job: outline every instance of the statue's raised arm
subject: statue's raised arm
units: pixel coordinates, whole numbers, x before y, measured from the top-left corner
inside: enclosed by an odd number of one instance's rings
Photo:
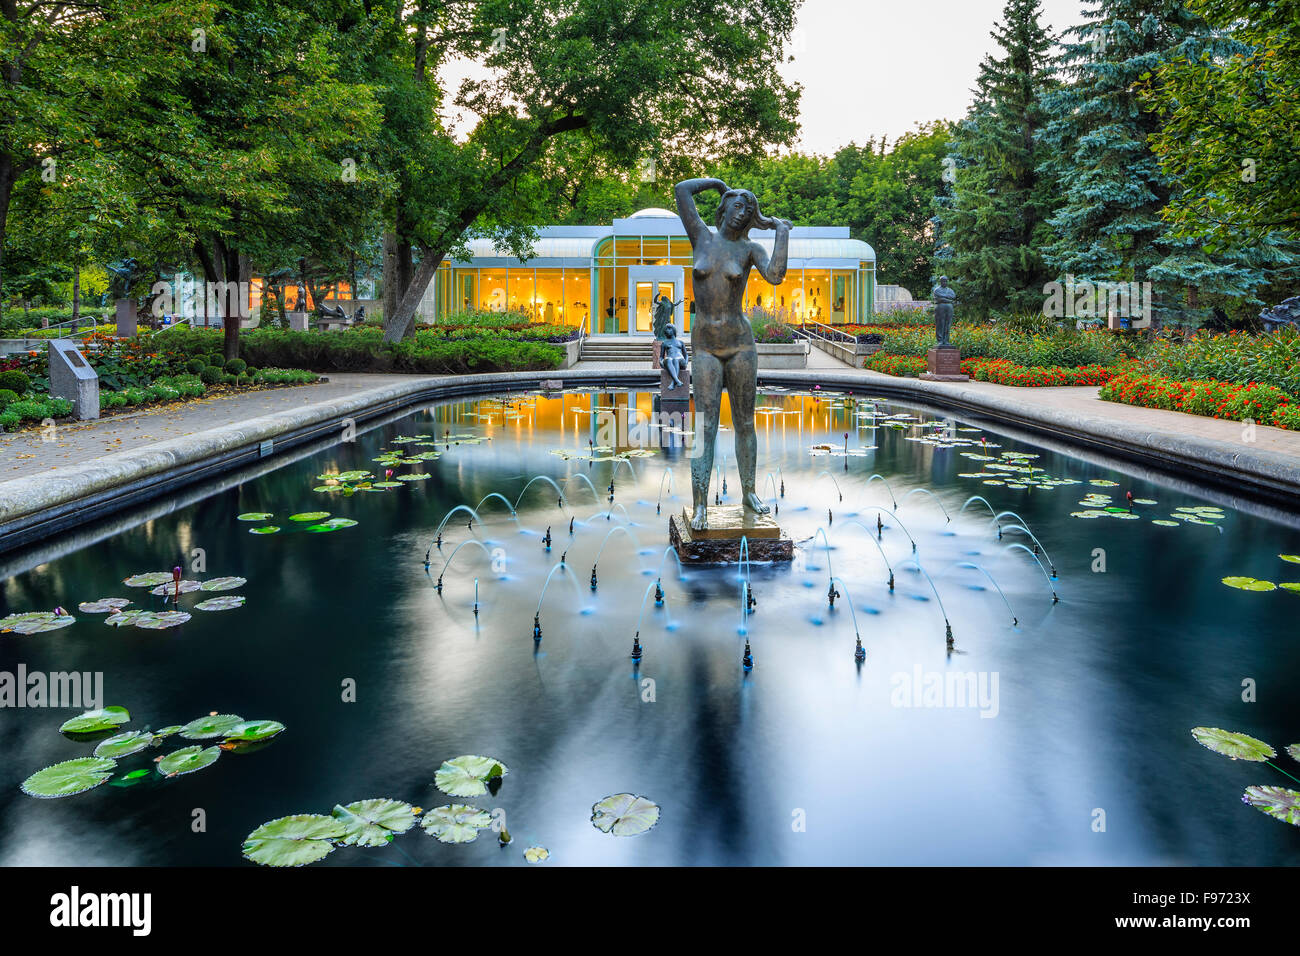
[[[724,195],[728,190],[726,183],[716,178],[697,178],[678,183],[675,188],[675,197],[678,214],[693,245],[698,245],[702,239],[709,234],[708,228],[699,214],[694,198],[698,193],[713,189]]]

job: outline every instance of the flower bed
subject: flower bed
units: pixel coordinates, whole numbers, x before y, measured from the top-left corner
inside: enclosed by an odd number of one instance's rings
[[[1077,367],[1028,367],[1003,359],[962,359],[961,370],[975,380],[1020,387],[1042,387],[1104,384],[1121,370],[1097,365]],[[868,357],[863,364],[865,368],[896,376],[917,377],[927,370],[926,358],[918,356],[894,355],[881,352]]]
[[[1249,419],[1257,423],[1293,430],[1300,430],[1300,398],[1274,386],[1257,382],[1242,384],[1213,380],[1192,380],[1182,381],[1161,376],[1144,369],[1133,369],[1114,377],[1101,389],[1100,396],[1105,400],[1145,407],[1178,411],[1210,417],[1238,421]]]
[[[1197,333],[1188,337],[1169,337],[1158,339],[1145,362],[1149,371],[1164,378],[1180,381],[1206,381],[1268,384],[1292,394],[1300,394],[1300,330],[1283,330],[1269,335],[1254,335],[1237,332],[1223,334]]]

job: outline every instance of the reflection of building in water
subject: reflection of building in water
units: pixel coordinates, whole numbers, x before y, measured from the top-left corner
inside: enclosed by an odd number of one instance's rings
[[[590,333],[651,333],[654,297],[661,292],[680,302],[673,319],[680,331],[688,331],[695,306],[692,286],[690,242],[677,214],[661,209],[647,209],[607,226],[541,226],[532,259],[523,263],[484,238],[470,241],[471,260],[442,263],[418,310],[427,321],[465,309],[521,312],[532,321],[570,325],[585,324]],[[752,270],[745,293],[745,309],[759,308],[784,315],[788,320],[844,324],[869,320],[875,306],[875,253],[867,243],[851,238],[848,227],[794,227],[791,232],[786,281],[773,287]],[[774,233],[755,229],[749,236],[771,251]]]

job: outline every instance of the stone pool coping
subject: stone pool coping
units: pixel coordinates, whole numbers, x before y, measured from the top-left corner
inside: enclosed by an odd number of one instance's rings
[[[581,367],[569,370],[416,377],[120,452],[50,472],[0,482],[0,552],[8,551],[303,444],[328,438],[350,420],[357,425],[423,402],[537,389],[546,381],[592,388],[657,387],[658,377],[652,369]],[[759,386],[819,387],[918,403],[1007,425],[1186,477],[1239,494],[1250,494],[1293,508],[1300,495],[1300,457],[1184,434],[1169,433],[1106,418],[1082,415],[957,384],[870,376],[858,370],[807,369],[759,371]]]

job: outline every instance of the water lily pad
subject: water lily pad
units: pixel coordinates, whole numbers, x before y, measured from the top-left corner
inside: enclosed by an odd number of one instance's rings
[[[318,522],[329,517],[331,513],[320,511],[315,511],[311,512],[304,512],[296,514],[290,516],[290,520],[297,522]]]
[[[1153,519],[1151,523],[1158,526],[1175,527],[1179,526],[1179,522],[1170,520],[1160,519]]]
[[[481,795],[487,792],[487,782],[495,777],[499,777],[508,773],[508,769],[499,761],[494,758],[474,755],[464,755],[444,761],[435,775],[435,785],[447,795],[464,797]]]
[[[132,587],[153,587],[173,580],[173,572],[149,572],[134,575],[124,580],[123,584]]]
[[[36,798],[59,798],[84,792],[100,785],[109,779],[116,765],[116,761],[106,758],[84,757],[61,762],[41,770],[27,778],[20,786],[23,792]]]
[[[134,626],[146,629],[164,629],[181,625],[189,621],[192,615],[186,612],[168,611],[142,615],[133,620]]]
[[[273,517],[273,513],[255,512],[241,513],[237,516],[237,520],[252,522],[258,522],[266,520]]]
[[[1300,593],[1300,582],[1284,582],[1277,584],[1279,588],[1295,593]]]
[[[252,534],[264,535],[276,533],[281,530],[279,526],[267,526],[263,527],[250,529],[249,533]]]
[[[229,610],[243,606],[247,599],[241,595],[230,595],[205,600],[195,605],[196,610],[207,612]]]
[[[89,602],[81,602],[78,606],[78,611],[84,613],[112,613],[132,603],[128,599],[120,598],[104,598]]]
[[[126,708],[118,706],[111,706],[104,708],[85,712],[64,722],[59,729],[62,733],[88,734],[109,730],[126,723],[130,720],[130,715]]]
[[[1243,802],[1258,809],[1280,821],[1300,826],[1300,791],[1273,786],[1251,786],[1246,788],[1242,798]]]
[[[271,720],[255,720],[253,721],[242,721],[229,728],[224,734],[227,741],[255,741],[268,740],[285,730],[285,725],[277,721]]]
[[[404,833],[415,825],[417,819],[411,804],[389,798],[372,798],[351,803],[345,806],[336,805],[332,815],[345,824],[346,832],[340,839],[341,844],[376,847],[386,845],[395,834]]]
[[[174,735],[178,733],[183,729],[183,725],[170,725],[168,726],[153,732],[154,736],[160,738]]]
[[[108,738],[100,742],[94,750],[94,756],[101,758],[117,759],[134,754],[145,749],[153,742],[155,735],[148,731],[128,731]]]
[[[456,844],[472,842],[478,837],[478,831],[491,825],[491,817],[488,812],[469,805],[446,805],[429,811],[423,816],[422,825],[426,832],[443,843]]]
[[[336,818],[320,814],[298,814],[263,823],[245,839],[242,849],[243,856],[253,862],[263,865],[281,867],[296,867],[319,861],[336,849],[333,841],[344,836],[347,831],[346,825]]]
[[[150,589],[150,593],[157,596],[171,596],[178,590],[177,585],[173,580]],[[183,594],[198,591],[201,587],[201,583],[194,580],[184,579],[179,582],[179,592]]]
[[[534,864],[540,863],[549,858],[549,850],[541,846],[532,846],[524,850],[524,856],[527,862]]]
[[[225,576],[216,578],[210,579],[202,583],[201,588],[205,591],[222,591],[235,589],[243,586],[248,581],[245,578],[236,576]]]
[[[1277,588],[1274,583],[1249,577],[1236,576],[1222,578],[1222,583],[1230,587],[1248,591],[1272,591]]]
[[[646,832],[657,823],[660,815],[660,808],[647,798],[628,793],[619,793],[604,798],[592,807],[592,823],[598,830],[618,836],[629,836]]]
[[[332,518],[321,524],[335,529],[339,529],[353,527],[359,523],[355,520],[346,518]]]
[[[180,731],[181,736],[187,739],[196,740],[210,739],[225,736],[235,727],[245,721],[240,716],[228,714],[219,714],[201,717],[190,722],[183,726]]]
[[[403,486],[401,482],[395,481],[381,481],[377,482],[374,482],[372,486],[374,488],[389,489]]]
[[[204,769],[212,764],[219,758],[221,751],[219,747],[204,748],[199,745],[193,745],[176,751],[162,758],[157,765],[160,773],[168,777],[183,775]]]
[[[1279,555],[1281,560],[1292,563],[1300,564],[1300,555],[1285,555]]]
[[[430,473],[418,473],[416,474],[407,474],[395,476],[398,480],[407,482],[427,480],[432,477]]]
[[[141,609],[130,609],[122,610],[109,614],[103,622],[107,625],[116,627],[133,625],[142,618],[153,618],[156,612],[148,611]]]
[[[1291,744],[1286,747],[1287,753],[1295,760],[1300,761],[1300,744]]]
[[[1191,733],[1198,743],[1215,752],[1235,760],[1239,759],[1262,762],[1277,755],[1274,749],[1267,743],[1241,733],[1229,732],[1218,728],[1198,727],[1192,729]]]
[[[13,615],[0,622],[0,630],[7,631],[22,635],[28,635],[47,632],[69,626],[77,620],[74,616],[65,614],[61,615],[51,612],[30,612],[20,615]]]

